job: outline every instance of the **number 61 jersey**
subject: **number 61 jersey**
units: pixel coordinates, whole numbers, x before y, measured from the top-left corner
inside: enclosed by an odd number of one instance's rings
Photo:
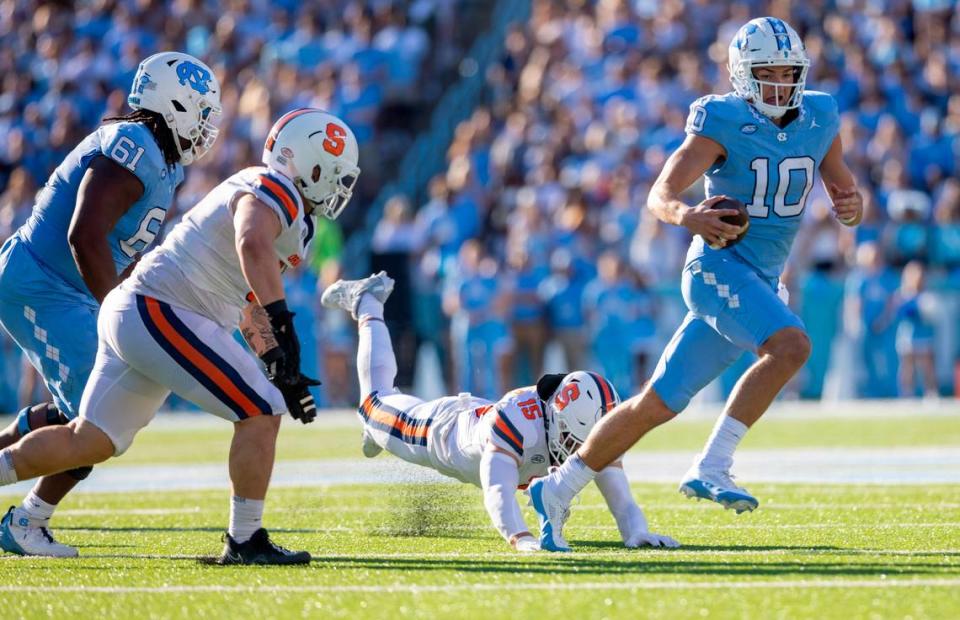
[[[711,250],[700,236],[694,236],[686,262],[714,252],[732,252],[768,279],[779,277],[799,227],[803,211],[817,171],[839,130],[838,107],[832,96],[818,91],[805,91],[796,118],[781,128],[743,99],[732,93],[702,97],[692,104],[686,127],[686,133],[710,138],[726,150],[726,158],[715,163],[705,174],[707,196],[726,195],[740,200],[747,206],[750,217],[749,231],[739,244],[729,249]]]
[[[135,175],[143,185],[143,194],[119,220],[107,237],[117,273],[121,273],[155,238],[173,200],[174,192],[183,179],[183,170],[179,164],[168,165],[160,148],[150,130],[140,123],[118,122],[102,126],[85,138],[58,166],[39,195],[31,216],[18,233],[28,245],[33,256],[82,293],[90,294],[78,270],[68,242],[68,234],[76,204],[81,181],[91,161],[98,156],[108,157]],[[104,195],[104,203],[112,198]]]

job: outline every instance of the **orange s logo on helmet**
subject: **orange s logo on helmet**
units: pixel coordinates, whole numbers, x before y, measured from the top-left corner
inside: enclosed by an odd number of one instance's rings
[[[322,144],[325,150],[329,153],[335,156],[339,156],[343,153],[345,146],[345,142],[346,132],[344,128],[334,123],[328,123],[326,129],[326,138]]]
[[[564,387],[563,392],[558,393],[554,400],[557,411],[563,411],[570,402],[579,398],[580,394],[577,383],[571,383]]]

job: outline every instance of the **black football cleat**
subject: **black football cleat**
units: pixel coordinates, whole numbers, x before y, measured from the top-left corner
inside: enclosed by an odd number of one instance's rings
[[[306,551],[291,551],[272,542],[266,529],[261,527],[245,543],[238,543],[228,534],[224,534],[225,548],[217,563],[222,565],[285,565],[308,564],[311,560],[311,554]]]

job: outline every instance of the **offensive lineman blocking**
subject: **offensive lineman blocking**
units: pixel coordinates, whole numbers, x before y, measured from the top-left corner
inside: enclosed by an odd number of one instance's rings
[[[662,355],[649,386],[599,422],[578,453],[552,474],[531,483],[530,490],[540,521],[552,531],[561,532],[570,501],[601,469],[621,455],[650,430],[676,416],[698,392],[748,349],[758,352],[759,360],[741,377],[703,450],[681,483],[680,490],[688,496],[712,500],[740,512],[757,508],[759,502],[729,476],[735,449],[749,427],[759,419],[782,388],[806,361],[811,347],[802,323],[778,294],[779,277],[797,231],[815,170],[819,170],[839,221],[850,227],[860,223],[863,202],[854,178],[844,162],[836,101],[825,93],[803,90],[809,61],[798,34],[782,20],[767,17],[752,20],[740,29],[729,47],[729,70],[735,93],[701,98],[691,106],[686,140],[670,158],[650,192],[648,207],[664,222],[684,226],[694,234],[682,278],[682,290],[689,312]],[[710,208],[726,195],[747,203],[751,221],[748,235],[735,247],[725,248],[726,241],[737,237],[740,228],[719,221],[737,211]],[[683,203],[679,194],[705,174],[707,199],[693,208]]]
[[[273,465],[280,415],[286,412],[307,424],[317,412],[308,386],[318,384],[300,373],[299,345],[284,297],[281,272],[302,262],[312,238],[317,215],[334,219],[348,203],[359,171],[357,142],[343,121],[317,109],[298,109],[280,118],[271,130],[263,152],[264,167],[251,167],[236,173],[210,192],[172,231],[160,247],[143,257],[131,276],[105,298],[98,321],[99,347],[95,366],[82,397],[79,419],[67,425],[40,429],[0,453],[0,484],[99,462],[123,453],[172,391],[212,413],[235,423],[229,462],[233,493],[226,545],[220,561],[226,564],[297,564],[311,561],[307,551],[292,552],[273,544],[262,524],[263,505]],[[272,346],[258,351],[268,370],[269,382],[254,360],[232,336],[243,314],[253,319]]]
[[[392,291],[394,282],[383,271],[360,281],[340,280],[327,288],[320,299],[323,306],[347,310],[358,323],[359,341],[357,364],[362,400],[358,412],[364,424],[362,453],[371,458],[384,449],[402,459],[483,489],[485,507],[496,529],[515,550],[528,552],[542,549],[525,524],[515,496],[517,488],[524,489],[532,478],[545,475],[550,465],[562,463],[579,446],[597,420],[620,401],[609,381],[593,372],[576,371],[565,375],[544,375],[535,386],[514,389],[495,402],[465,394],[427,401],[402,393],[394,387],[397,365],[388,330],[383,320],[384,303]],[[627,479],[619,463],[613,463],[598,474],[595,481],[616,521],[624,546],[679,547],[678,541],[649,531],[645,516],[632,497]],[[547,551],[569,550],[558,532],[547,539]]]
[[[104,120],[104,124],[82,141],[58,166],[39,195],[30,218],[0,249],[0,322],[44,379],[54,401],[22,409],[13,423],[0,434],[0,447],[6,447],[43,426],[65,424],[78,416],[83,391],[95,362],[97,347],[96,324],[99,305],[153,241],[173,200],[174,192],[183,179],[183,167],[201,159],[215,143],[220,112],[220,84],[210,69],[191,55],[165,51],[149,57],[140,64],[127,101],[134,113]],[[24,555],[75,557],[78,549],[58,542],[47,526],[59,502],[92,468],[84,467],[40,479],[19,507],[11,507],[0,524],[0,546],[6,551]]]

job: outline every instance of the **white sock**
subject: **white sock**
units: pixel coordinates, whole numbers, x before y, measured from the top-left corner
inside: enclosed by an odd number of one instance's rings
[[[9,485],[17,482],[18,480],[17,474],[13,464],[12,457],[8,449],[0,450],[0,486]]]
[[[553,476],[557,483],[557,491],[563,501],[568,503],[586,486],[594,479],[597,473],[585,464],[577,453],[570,457],[554,472]]]
[[[738,445],[749,428],[741,422],[727,415],[723,415],[718,420],[701,454],[699,466],[705,469],[717,469],[728,472],[733,462],[733,455]]]
[[[265,501],[249,499],[236,496],[232,496],[231,500],[230,517],[228,533],[237,543],[243,543],[249,540],[255,531],[261,528]]]
[[[362,400],[375,390],[382,395],[394,392],[394,382],[397,372],[397,365],[389,332],[383,320],[383,304],[372,295],[364,294],[361,298],[358,310],[358,343],[357,366]]]
[[[46,526],[58,505],[48,503],[37,495],[34,490],[31,490],[22,503],[20,508],[30,520],[33,525]]]

